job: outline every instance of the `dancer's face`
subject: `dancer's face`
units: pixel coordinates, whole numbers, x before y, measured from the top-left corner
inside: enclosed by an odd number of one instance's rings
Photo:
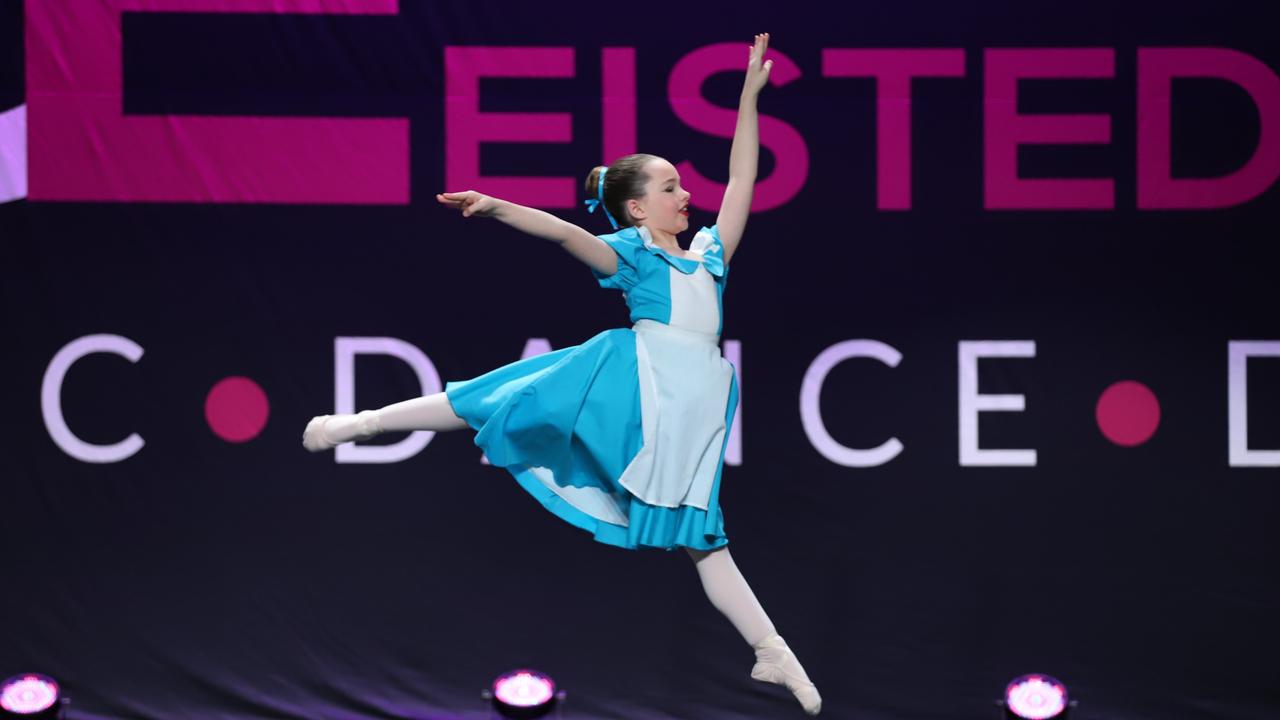
[[[645,164],[644,171],[649,177],[645,197],[628,201],[629,211],[638,224],[646,226],[650,231],[661,230],[673,236],[687,229],[689,225],[689,207],[690,193],[681,187],[679,174],[674,166],[664,159],[656,158]]]

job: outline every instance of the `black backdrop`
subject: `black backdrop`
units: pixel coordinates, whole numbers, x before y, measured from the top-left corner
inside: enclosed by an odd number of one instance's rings
[[[683,125],[667,98],[668,72],[690,51],[767,30],[803,75],[761,95],[761,111],[797,128],[811,155],[803,190],[779,207],[753,215],[726,294],[725,338],[740,342],[742,464],[727,467],[722,501],[735,559],[825,695],[827,717],[872,719],[987,718],[1008,679],[1035,670],[1064,679],[1086,718],[1274,718],[1280,713],[1279,467],[1232,465],[1228,453],[1229,342],[1280,341],[1275,187],[1233,207],[1152,211],[1136,208],[1137,47],[1230,47],[1280,70],[1273,23],[1260,5],[1167,3],[910,3],[754,8],[733,4],[403,3],[389,16],[127,13],[123,21],[124,114],[407,117],[408,203],[49,200],[57,168],[36,179],[35,110],[22,3],[0,3],[0,106],[32,103],[31,197],[1,205],[4,411],[0,676],[35,669],[62,679],[77,717],[216,718],[483,717],[478,690],[500,671],[525,664],[549,671],[570,692],[569,718],[750,718],[798,716],[790,698],[749,682],[750,650],[708,603],[683,555],[607,548],[544,512],[501,471],[482,464],[469,432],[439,435],[417,456],[392,464],[354,464],[304,452],[297,441],[308,417],[333,410],[335,337],[397,337],[427,353],[442,379],[463,379],[517,358],[531,337],[561,348],[626,322],[624,306],[566,254],[488,220],[464,220],[433,202],[446,183],[443,56],[445,46],[571,47],[577,52],[572,80],[484,79],[481,110],[572,113],[572,142],[485,144],[480,155],[484,174],[582,177],[601,160],[600,47],[636,47],[638,149],[693,163],[707,177],[725,179],[729,142]],[[986,210],[983,197],[984,48],[1114,48],[1113,79],[1025,81],[1018,112],[1110,114],[1109,144],[1023,148],[1022,177],[1115,178],[1113,210]],[[822,76],[822,48],[963,48],[965,77],[914,83],[912,209],[877,209],[874,82]],[[1247,93],[1227,81],[1174,82],[1173,175],[1210,178],[1242,166],[1259,144],[1264,121]],[[1024,395],[1025,411],[981,414],[981,447],[1036,449],[1035,467],[961,466],[957,352],[961,342],[1034,340],[1035,357],[982,360],[979,391]],[[77,338],[103,332],[128,338],[146,350],[136,364],[103,352],[76,361],[60,390],[65,421],[83,441],[109,445],[136,431],[146,445],[122,462],[85,463],[62,451],[45,426],[40,385],[56,352]],[[858,358],[834,366],[820,392],[823,423],[838,443],[865,449],[897,436],[905,450],[879,467],[845,467],[822,456],[804,431],[799,400],[807,368],[827,346],[865,337],[901,351],[898,367]],[[248,442],[229,443],[212,432],[203,411],[209,389],[226,376],[252,377],[270,401],[266,427]],[[1160,426],[1146,443],[1120,447],[1101,434],[1094,409],[1108,385],[1137,379],[1160,399]],[[1248,447],[1280,450],[1280,358],[1248,361]],[[414,371],[394,357],[362,356],[356,364],[357,405],[371,408],[419,393]],[[741,75],[724,72],[705,83],[707,101],[732,108]],[[560,207],[560,215],[602,233],[602,218]],[[762,180],[778,166],[767,147],[760,155]],[[692,224],[712,224],[715,211],[697,207]]]

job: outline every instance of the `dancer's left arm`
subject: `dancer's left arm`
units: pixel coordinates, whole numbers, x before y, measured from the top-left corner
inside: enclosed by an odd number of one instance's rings
[[[737,117],[737,122],[730,155],[729,179],[717,220],[718,230],[726,262],[730,259],[742,237],[749,214],[757,171],[759,149],[757,95],[767,82],[773,60],[764,61],[763,57],[768,46],[769,34],[765,33],[756,36],[751,50]]]

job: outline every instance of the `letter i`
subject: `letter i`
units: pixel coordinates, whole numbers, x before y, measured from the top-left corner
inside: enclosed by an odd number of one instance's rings
[[[636,152],[637,142],[636,137],[637,115],[635,49],[631,47],[613,47],[602,49],[602,88],[603,164],[607,165],[615,159]]]

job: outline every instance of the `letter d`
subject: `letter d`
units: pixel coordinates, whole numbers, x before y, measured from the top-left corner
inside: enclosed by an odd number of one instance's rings
[[[417,375],[423,396],[441,391],[441,382],[434,365],[424,353],[412,344],[395,338],[383,337],[336,337],[335,342],[335,413],[346,414],[355,413],[355,385],[354,370],[355,356],[359,354],[377,354],[393,356],[407,363]],[[413,431],[402,441],[388,445],[359,446],[353,443],[338,445],[335,450],[335,461],[340,464],[359,463],[394,463],[410,458],[425,448],[434,435],[434,431]]]

